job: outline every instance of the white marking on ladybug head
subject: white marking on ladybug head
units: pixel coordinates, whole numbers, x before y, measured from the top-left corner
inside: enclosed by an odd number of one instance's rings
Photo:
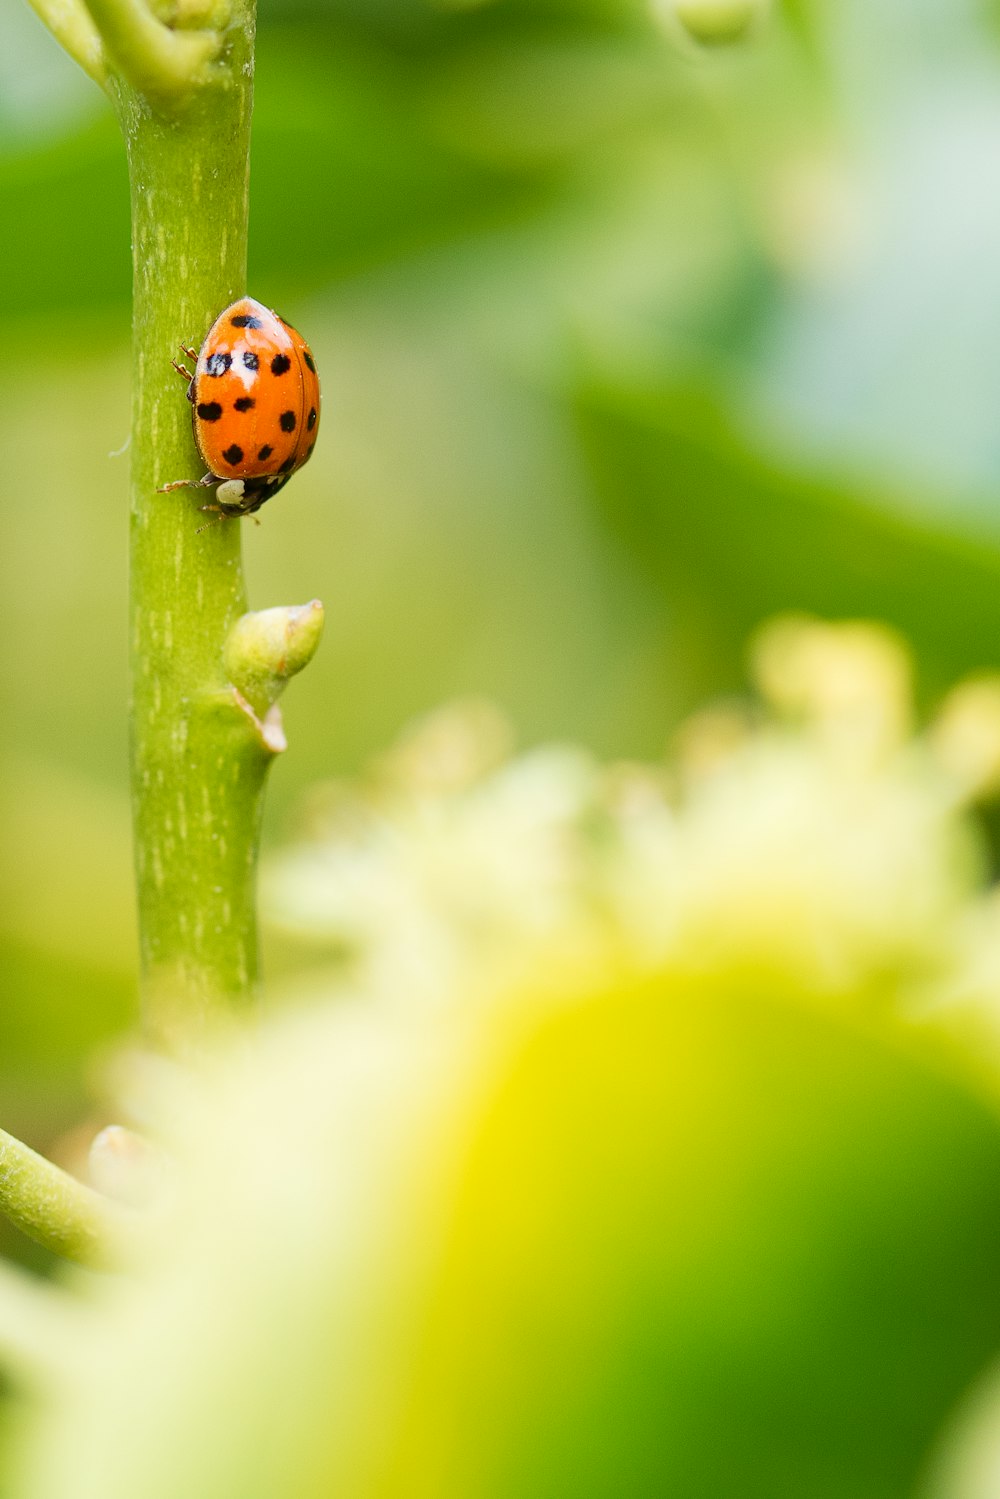
[[[238,478],[221,483],[216,490],[216,499],[220,502],[226,504],[238,504],[245,498],[245,488],[244,481]]]
[[[249,350],[244,344],[237,344],[234,348],[232,357],[231,372],[241,380],[248,392],[257,380],[259,364],[259,356],[254,356],[254,351]],[[257,365],[248,366],[244,357],[249,354],[258,359]]]

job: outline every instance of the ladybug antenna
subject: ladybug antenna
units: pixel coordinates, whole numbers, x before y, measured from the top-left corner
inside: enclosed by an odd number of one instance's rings
[[[225,514],[220,511],[216,515],[214,519],[197,528],[196,534],[199,535],[203,532],[209,529],[224,522],[227,518]],[[199,507],[202,512],[207,512],[216,511],[217,507],[213,505],[207,505]]]

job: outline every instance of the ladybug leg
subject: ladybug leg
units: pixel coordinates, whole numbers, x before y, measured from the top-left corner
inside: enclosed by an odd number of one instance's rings
[[[190,346],[180,345],[180,351],[192,360],[197,361],[198,355],[198,351],[191,347]]]
[[[210,487],[219,482],[218,477],[208,472],[199,480],[186,480],[174,481],[158,488],[156,492],[161,493],[167,493],[184,488],[201,488]]]
[[[199,507],[202,512],[215,514],[216,519],[199,528],[196,534],[201,534],[201,532],[230,518],[239,518],[245,514],[244,508],[240,504],[228,503],[224,500],[217,500]]]
[[[227,518],[227,514],[217,506],[213,505],[207,505],[199,507],[202,512],[216,512],[214,519],[197,528],[195,535],[199,535],[203,532],[215,526],[223,523]]]

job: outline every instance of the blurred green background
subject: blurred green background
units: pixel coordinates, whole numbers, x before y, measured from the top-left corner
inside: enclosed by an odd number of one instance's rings
[[[249,290],[302,326],[316,349],[325,392],[324,434],[314,462],[244,536],[253,606],[324,598],[329,626],[318,660],[287,695],[290,750],[273,772],[266,837],[274,845],[312,781],[359,765],[411,716],[459,693],[494,696],[511,714],[523,739],[575,738],[605,755],[654,755],[691,705],[741,687],[743,641],[756,622],[785,607],[890,619],[915,641],[928,698],[966,669],[1000,664],[996,625],[1000,580],[1000,419],[1000,29],[996,5],[973,0],[787,0],[747,46],[700,51],[634,0],[260,0]],[[86,1055],[132,1020],[134,962],[126,770],[126,477],[129,232],[124,154],[106,103],[19,0],[6,0],[0,18],[0,249],[7,355],[0,367],[0,423],[7,481],[0,564],[4,608],[0,1068],[5,1125],[46,1146],[83,1108]]]

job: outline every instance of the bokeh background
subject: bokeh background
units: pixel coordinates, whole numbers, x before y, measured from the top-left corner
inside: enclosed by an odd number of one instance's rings
[[[692,705],[742,687],[747,633],[782,608],[888,619],[914,641],[927,700],[965,670],[998,665],[1000,580],[1000,9],[986,0],[785,0],[745,46],[704,50],[631,0],[261,0],[253,164],[250,290],[308,331],[324,377],[324,434],[312,464],[244,536],[253,606],[324,598],[329,626],[319,657],[286,698],[290,750],[273,771],[265,838],[272,848],[295,826],[297,805],[315,780],[358,767],[412,716],[456,695],[485,695],[504,705],[524,742],[570,738],[609,756],[655,756]],[[0,756],[0,1086],[6,1126],[45,1147],[84,1110],[86,1057],[132,1021],[134,966],[126,765],[126,480],[129,227],[124,154],[106,102],[18,0],[6,0],[0,19],[0,276],[6,356],[0,363],[0,439],[6,482],[0,550],[3,650]]]

